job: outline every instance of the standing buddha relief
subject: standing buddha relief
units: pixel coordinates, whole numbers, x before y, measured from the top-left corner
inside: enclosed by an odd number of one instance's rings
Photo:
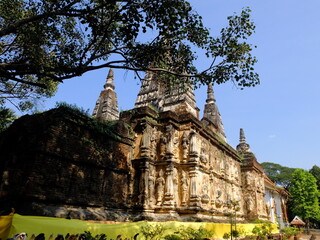
[[[174,160],[177,158],[178,154],[178,146],[177,146],[179,142],[178,137],[179,132],[175,130],[175,129],[172,124],[170,124],[165,127],[164,131],[161,135],[159,141],[159,160]]]
[[[140,124],[142,136],[141,139],[140,149],[141,151],[140,153],[141,157],[149,157],[150,151],[150,142],[151,132],[151,128],[147,122],[141,122]]]
[[[187,175],[185,171],[183,169],[181,172],[181,182],[180,180],[181,186],[181,206],[187,206],[188,192],[189,187]]]
[[[156,205],[161,205],[163,201],[165,185],[164,173],[162,169],[160,169],[158,173],[158,176],[156,180]]]
[[[165,156],[166,152],[167,139],[165,135],[166,134],[162,134],[160,137],[159,150],[160,154],[159,152],[160,159],[158,160],[163,160],[164,156]]]
[[[173,167],[173,189],[174,201],[175,205],[178,205],[179,201],[179,178],[178,171],[176,167]]]
[[[156,204],[155,191],[155,167],[151,165],[149,167],[148,185],[149,202],[150,206],[154,206],[152,205]]]
[[[200,162],[204,164],[206,164],[208,161],[208,153],[207,144],[203,138],[201,142],[200,155]]]
[[[198,153],[198,142],[197,135],[195,131],[191,131],[189,136],[190,140],[190,156],[194,157],[191,159],[190,157],[190,161],[194,161],[195,162],[197,161]]]
[[[157,155],[157,146],[158,132],[156,128],[157,127],[153,127],[151,130],[150,145],[150,155],[151,159],[156,159]]]
[[[182,153],[182,162],[187,162],[189,151],[189,140],[187,131],[184,131],[181,139]]]
[[[172,156],[174,151],[174,136],[175,130],[172,125],[173,124],[168,124],[170,125],[167,125],[165,130],[166,138],[166,155],[168,156]]]

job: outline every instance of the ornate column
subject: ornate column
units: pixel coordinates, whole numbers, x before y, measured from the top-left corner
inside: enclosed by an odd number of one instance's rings
[[[181,141],[182,149],[182,162],[187,162],[188,155],[189,151],[188,152],[189,142],[188,135],[186,131],[184,131],[182,137]]]
[[[215,204],[215,191],[216,185],[214,179],[215,178],[212,169],[210,172],[209,182],[210,190],[210,195],[211,201],[210,203],[213,207]]]
[[[150,153],[150,126],[145,122],[141,122],[143,123],[140,123],[142,131],[142,136],[141,145],[140,150],[141,148],[141,157],[149,157]]]
[[[196,132],[192,131],[190,133],[190,157],[189,161],[192,162],[197,163],[198,157],[199,155],[198,142],[196,134]]]
[[[173,164],[168,164],[166,168],[166,186],[165,190],[164,203],[163,205],[168,206],[173,206],[174,204],[174,196],[173,189],[174,191],[173,182],[173,168],[174,168]]]
[[[200,198],[198,194],[197,184],[198,168],[197,166],[193,166],[189,168],[190,184],[190,206],[200,206]]]
[[[171,124],[170,124],[166,126],[166,136],[167,140],[166,145],[166,155],[168,159],[172,158],[174,149],[174,145],[173,141],[174,135],[175,130]]]
[[[140,172],[139,191],[139,203],[145,207],[149,204],[149,202],[148,195],[149,197],[148,190],[148,185],[149,167],[149,163],[145,161],[144,161],[140,163]]]

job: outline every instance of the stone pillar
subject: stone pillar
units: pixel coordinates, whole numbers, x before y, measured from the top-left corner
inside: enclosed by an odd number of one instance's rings
[[[148,185],[149,167],[149,163],[144,161],[140,163],[140,175],[139,190],[140,194],[139,195],[139,203],[145,207],[147,206],[149,202],[148,199],[149,194],[148,193]]]
[[[149,157],[150,153],[150,127],[147,123],[143,122],[142,124],[141,122],[142,133],[141,150],[141,157]]]
[[[148,176],[148,202],[150,207],[154,207],[152,206],[156,203],[155,190],[155,167],[150,164],[149,163]]]
[[[200,198],[198,194],[197,184],[198,168],[197,166],[193,166],[189,168],[190,184],[190,206],[200,206]]]
[[[212,170],[211,169],[209,181],[210,191],[210,193],[211,203],[210,203],[213,207],[215,204],[215,192],[216,184],[214,180],[214,178],[215,178]]]
[[[174,166],[171,164],[169,164],[166,168],[166,186],[165,190],[164,203],[163,205],[168,206],[173,206],[174,204],[174,196],[173,189],[174,191],[173,180],[173,170]]]
[[[171,124],[166,127],[166,135],[167,139],[166,152],[167,158],[171,158],[173,156],[174,146],[173,139],[174,141],[173,137],[174,139],[174,134],[175,130]]]
[[[196,163],[198,159],[199,154],[197,135],[196,137],[196,132],[192,131],[190,133],[190,156],[189,161],[192,162]]]

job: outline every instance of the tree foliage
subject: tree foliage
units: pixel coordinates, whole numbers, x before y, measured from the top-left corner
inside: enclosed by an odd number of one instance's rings
[[[270,162],[265,162],[261,164],[266,174],[272,181],[281,186],[287,188],[289,187],[292,181],[292,174],[296,169],[283,166],[282,166],[279,164],[274,163]]]
[[[158,72],[160,76],[165,75],[164,79],[174,81],[188,81],[193,84],[220,83],[231,80],[241,87],[253,86],[259,83],[259,79],[253,67],[257,60],[251,55],[252,47],[246,40],[254,31],[255,26],[250,20],[250,9],[244,9],[239,15],[235,15],[228,18],[229,24],[215,37],[211,36],[208,30],[203,24],[201,18],[186,0],[135,0],[129,1],[103,0],[0,0],[0,100],[7,101],[33,99],[52,96],[57,88],[57,84],[73,77],[80,76],[86,72],[100,68],[109,67],[133,70],[137,72],[149,70]],[[197,57],[195,52],[197,48],[208,57],[208,67],[204,69],[197,69],[194,63]],[[16,105],[23,109],[32,106],[32,100],[26,103],[17,101]]]
[[[314,165],[309,171],[316,179],[319,192],[320,190],[320,167],[319,167],[316,165]]]
[[[7,129],[10,124],[16,119],[15,113],[10,109],[2,107],[0,107],[0,133]]]
[[[318,190],[315,177],[307,171],[300,169],[296,169],[293,174],[292,183],[291,187],[289,189],[290,195],[291,193],[290,199],[292,208],[291,210],[294,214],[299,216],[303,218],[308,223],[310,219],[320,220],[320,212],[318,199],[320,194]]]

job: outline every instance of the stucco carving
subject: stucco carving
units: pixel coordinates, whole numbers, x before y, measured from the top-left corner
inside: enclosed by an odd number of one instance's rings
[[[181,206],[185,206],[187,205],[188,191],[188,180],[186,172],[183,170],[182,169],[181,178]]]
[[[150,205],[154,205],[156,203],[155,194],[155,170],[154,166],[150,166],[149,169],[148,183],[149,197]]]
[[[186,162],[188,158],[189,151],[188,150],[189,146],[189,142],[188,133],[185,131],[184,130],[181,141],[182,149],[182,162]]]
[[[157,199],[157,203],[155,204],[160,205],[162,204],[162,202],[164,195],[164,191],[165,183],[164,174],[162,169],[161,168],[158,174],[158,178],[156,180]]]

